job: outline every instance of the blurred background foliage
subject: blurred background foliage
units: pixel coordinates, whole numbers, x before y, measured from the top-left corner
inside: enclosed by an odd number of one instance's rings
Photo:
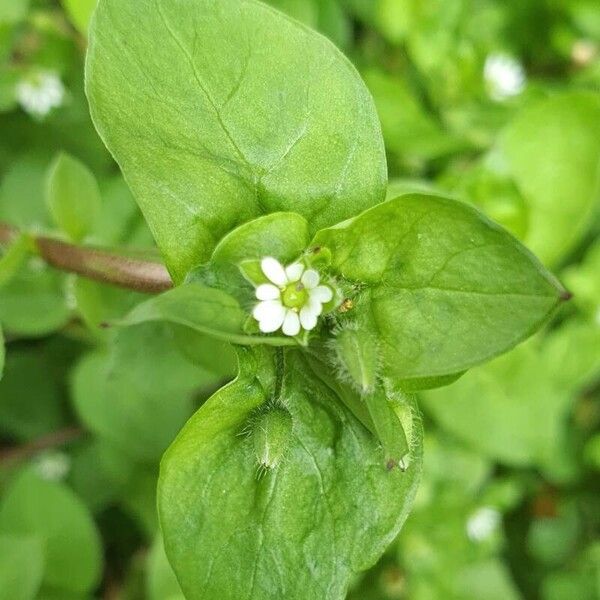
[[[600,4],[595,0],[271,0],[271,4],[326,35],[351,58],[372,92],[379,112],[388,154],[391,197],[415,190],[437,190],[475,204],[526,243],[575,295],[571,303],[540,334],[508,354],[470,372],[449,387],[421,394],[426,429],[425,474],[413,512],[400,536],[376,567],[357,577],[348,596],[353,600],[513,600],[592,600],[600,598],[600,30]],[[176,327],[152,324],[119,331],[101,325],[123,314],[141,296],[51,270],[19,240],[0,252],[0,322],[7,352],[0,348],[0,580],[0,600],[82,600],[87,598],[169,600],[183,598],[163,552],[157,524],[154,496],[159,457],[193,411],[236,370],[231,349]],[[126,185],[91,124],[82,84],[87,24],[96,0],[0,0],[0,220],[30,231],[51,233],[97,245],[152,252],[152,239]],[[56,210],[53,196],[86,190],[88,220]]]

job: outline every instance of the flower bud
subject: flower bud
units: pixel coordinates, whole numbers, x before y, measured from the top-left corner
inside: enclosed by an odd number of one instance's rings
[[[252,433],[254,449],[258,463],[262,467],[268,469],[273,469],[280,463],[290,443],[292,432],[292,418],[289,412],[283,408],[277,407],[268,410],[258,416],[254,424]]]
[[[361,329],[353,327],[339,329],[333,342],[333,347],[337,356],[338,366],[343,379],[347,380],[362,395],[370,393],[376,386],[379,369],[379,350],[376,338],[367,328]]]

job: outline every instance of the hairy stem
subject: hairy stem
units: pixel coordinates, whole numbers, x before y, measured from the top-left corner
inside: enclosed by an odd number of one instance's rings
[[[162,263],[146,259],[126,256],[110,250],[97,248],[74,245],[54,238],[31,234],[31,239],[36,252],[48,264],[59,270],[80,275],[93,280],[144,293],[158,293],[171,288],[173,284],[170,276],[166,268]],[[19,234],[18,230],[10,225],[0,222],[0,244],[7,244],[14,240]]]

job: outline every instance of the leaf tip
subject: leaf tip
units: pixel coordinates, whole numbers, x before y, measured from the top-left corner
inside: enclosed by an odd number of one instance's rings
[[[565,289],[562,289],[559,295],[559,299],[564,302],[570,301],[573,297],[573,293]]]

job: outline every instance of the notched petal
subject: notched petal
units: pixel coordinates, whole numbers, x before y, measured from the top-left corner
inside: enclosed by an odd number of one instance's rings
[[[265,257],[261,262],[261,268],[265,276],[273,283],[279,286],[284,286],[287,282],[287,276],[284,268],[279,261],[272,257]]]
[[[301,263],[295,263],[285,268],[286,275],[289,283],[293,283],[299,281],[301,278],[305,268]]]
[[[306,289],[313,289],[317,287],[319,283],[320,279],[319,273],[313,269],[309,269],[304,272],[301,280]]]
[[[275,300],[279,299],[281,294],[280,289],[276,286],[272,284],[260,284],[256,289],[256,299],[266,301],[271,300]]]
[[[309,292],[310,299],[324,303],[330,302],[333,298],[333,290],[327,286],[322,285],[318,286]]]
[[[286,314],[283,322],[283,326],[282,330],[285,335],[292,336],[298,335],[300,332],[300,320],[298,314],[292,310],[288,310]]]

